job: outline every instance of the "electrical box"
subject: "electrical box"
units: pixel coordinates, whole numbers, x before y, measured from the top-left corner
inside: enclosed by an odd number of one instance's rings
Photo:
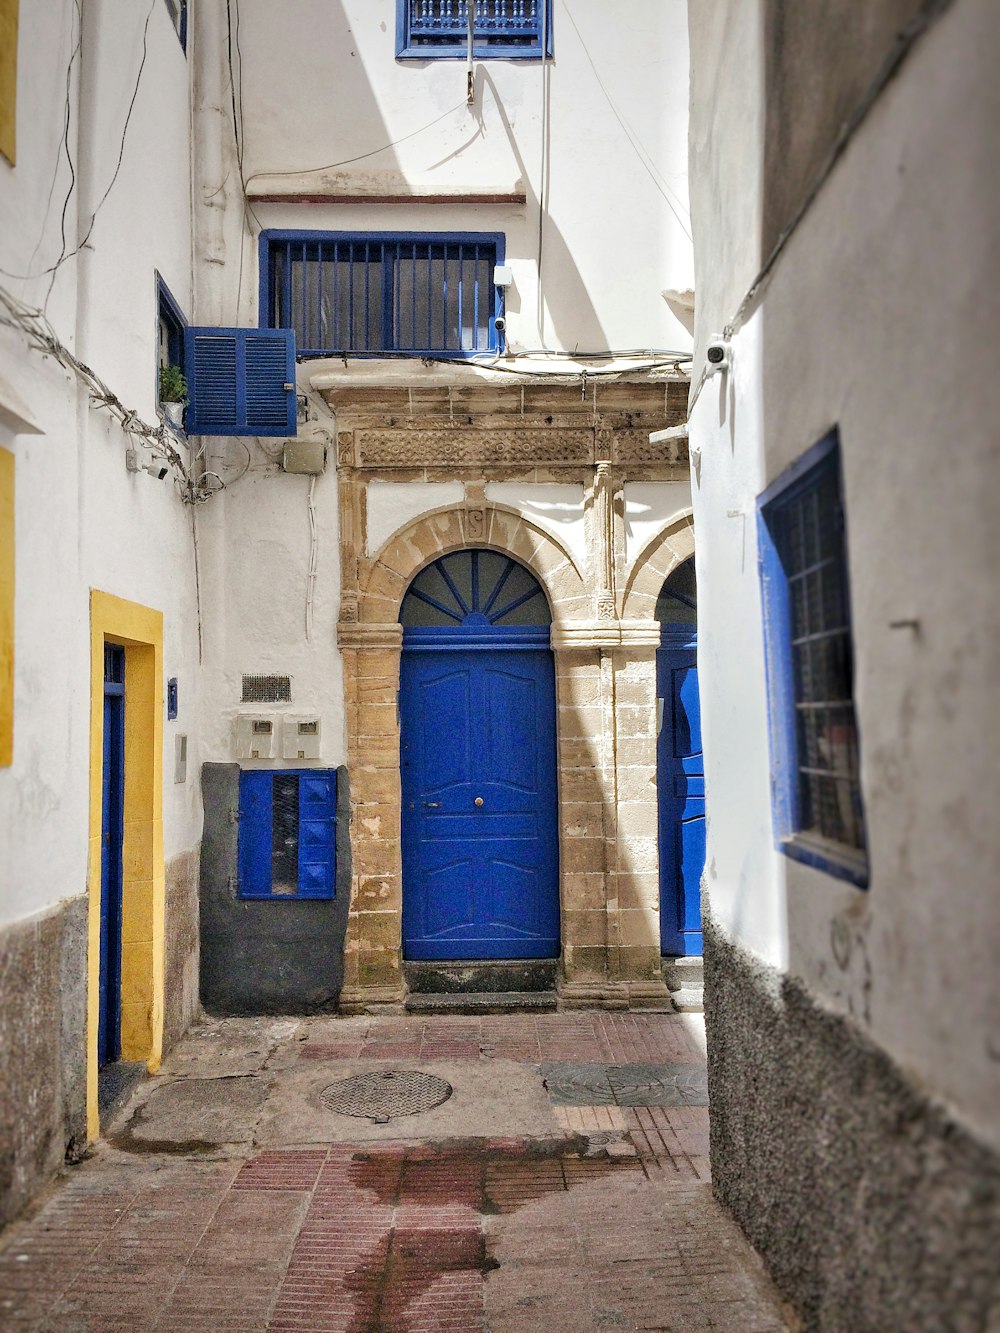
[[[236,716],[235,729],[236,757],[242,759],[274,759],[278,757],[278,722],[275,714],[241,713]]]
[[[292,474],[321,475],[326,469],[326,445],[324,440],[305,438],[287,441],[284,446],[282,464],[284,472]]]
[[[320,758],[321,722],[316,715],[302,715],[288,714],[283,717],[282,740],[282,758],[293,760],[306,760]]]
[[[514,279],[511,267],[504,265],[496,265],[493,271],[493,281],[495,286],[506,289],[512,287]]]

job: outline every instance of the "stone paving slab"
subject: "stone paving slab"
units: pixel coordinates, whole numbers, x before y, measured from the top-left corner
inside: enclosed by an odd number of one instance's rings
[[[790,1327],[751,1248],[714,1202],[707,1180],[707,1108],[700,1106],[554,1106],[542,1084],[543,1052],[571,1064],[579,1051],[600,1052],[593,1064],[690,1065],[698,1061],[698,1033],[672,1015],[585,1015],[459,1019],[411,1020],[224,1020],[195,1031],[133,1105],[134,1126],[64,1176],[27,1218],[0,1237],[0,1329],[14,1333],[381,1333],[617,1333],[621,1330],[720,1330],[765,1333]],[[386,1062],[354,1051],[400,1047],[432,1053],[448,1048],[450,1061],[425,1061],[464,1083],[478,1129],[458,1141],[420,1114],[379,1127],[377,1140],[328,1132],[325,1142],[285,1143],[271,1133],[282,1117],[293,1136],[295,1096],[358,1067],[386,1068]],[[231,1094],[242,1136],[208,1150],[201,1136]],[[517,1126],[526,1097],[539,1117],[536,1127]],[[348,1047],[346,1057],[310,1054],[309,1047]],[[163,1116],[156,1112],[157,1089],[168,1094]],[[171,1152],[158,1151],[168,1132],[176,1137]]]

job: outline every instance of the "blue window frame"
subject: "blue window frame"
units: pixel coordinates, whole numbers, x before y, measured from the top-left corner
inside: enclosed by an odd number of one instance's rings
[[[538,59],[542,57],[542,29],[545,25],[545,56],[552,55],[552,0],[397,0],[397,57],[417,59],[463,59],[467,57],[469,16],[472,7],[474,53],[476,59]]]
[[[268,230],[261,235],[261,327],[294,329],[299,356],[349,355],[353,356],[406,355],[462,359],[497,349],[496,321],[501,312],[502,293],[493,284],[493,267],[503,261],[504,237],[493,233],[393,233],[361,234]]]
[[[757,500],[771,740],[773,812],[777,847],[786,854],[866,888],[868,880],[865,822],[860,781],[858,732],[853,697],[853,659],[839,439],[835,429],[776,480]]]
[[[185,353],[185,332],[187,322],[180,307],[162,278],[156,274],[158,321],[157,401],[159,405],[159,368],[170,364],[178,366],[186,376]]]
[[[246,899],[291,900],[333,898],[335,889],[336,770],[248,770],[240,773],[240,814],[238,848],[238,897]]]
[[[167,9],[178,36],[182,48],[186,53],[187,43],[188,0],[165,0]]]

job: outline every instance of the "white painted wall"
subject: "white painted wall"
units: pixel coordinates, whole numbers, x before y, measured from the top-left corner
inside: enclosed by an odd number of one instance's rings
[[[709,809],[707,886],[714,916],[731,935],[804,981],[822,1003],[850,1013],[920,1084],[947,1102],[985,1139],[1000,1146],[1000,1074],[995,1035],[1000,996],[1000,831],[994,816],[998,730],[995,719],[1000,650],[996,587],[1000,548],[995,510],[1000,379],[977,369],[1000,310],[1000,197],[994,163],[1000,99],[989,55],[1000,39],[1000,15],[990,6],[959,0],[917,48],[870,115],[778,263],[761,300],[734,340],[733,372],[705,385],[691,419],[691,444],[701,454],[693,500],[698,531],[699,641]],[[756,561],[755,500],[761,489],[837,422],[841,431],[856,661],[856,689],[872,880],[867,894],[778,855],[771,848],[765,688]],[[719,234],[729,218],[758,216],[760,181],[748,167],[762,156],[746,138],[760,122],[760,68],[748,57],[743,79],[714,78],[732,50],[729,23],[755,25],[742,2],[704,20],[694,32],[693,53],[705,62],[693,123],[699,295],[697,345],[732,317],[753,266]],[[920,631],[892,628],[892,621],[918,618]]]
[[[165,617],[164,669],[181,681],[181,717],[164,726],[164,838],[167,858],[197,845],[202,817],[195,769],[185,786],[173,785],[173,732],[182,728],[194,737],[198,706],[197,649],[189,513],[169,483],[125,473],[125,437],[58,366],[29,349],[23,334],[0,327],[0,368],[26,402],[45,434],[1,439],[16,455],[15,737],[13,766],[0,772],[0,925],[27,916],[86,890],[89,806],[90,588],[96,588],[160,609]],[[155,424],[156,322],[155,270],[159,269],[186,309],[191,310],[188,67],[163,4],[136,6],[128,0],[88,0],[83,58],[72,67],[69,146],[77,181],[72,193],[65,149],[61,149],[67,68],[78,30],[71,0],[54,0],[49,6],[22,5],[18,76],[18,151],[16,168],[0,158],[0,267],[12,273],[41,275],[26,283],[0,274],[5,289],[37,306],[45,303],[49,269],[62,253],[61,220],[64,199],[67,249],[73,250],[109,185],[86,249],[60,266],[46,312],[58,337],[99,374],[125,404]],[[128,107],[138,76],[147,10],[149,15],[147,54],[118,172],[112,185]]]
[[[396,0],[302,0],[283,8],[279,24],[269,0],[240,0],[233,49],[237,86],[242,72],[243,172],[251,190],[268,176],[267,188],[355,193],[525,192],[526,204],[259,203],[244,217],[234,147],[226,23],[223,6],[199,6],[197,17],[195,116],[196,313],[199,323],[254,324],[258,318],[258,241],[260,227],[344,231],[500,231],[516,280],[507,302],[509,338],[514,347],[579,350],[690,349],[690,337],[661,297],[663,288],[689,288],[693,275],[686,198],[687,20],[683,1],[621,0],[610,17],[604,0],[555,0],[555,58],[551,63],[492,61],[478,63],[475,108],[466,107],[464,62],[395,60]],[[233,760],[233,728],[243,671],[277,670],[293,675],[293,710],[318,708],[323,720],[323,762],[345,760],[340,657],[335,643],[339,593],[336,477],[332,466],[316,487],[319,565],[313,638],[304,639],[304,601],[309,550],[304,479],[284,476],[273,461],[276,442],[247,441],[251,467],[239,442],[209,441],[210,462],[232,485],[199,512],[206,648],[203,760]],[[558,537],[579,563],[588,557],[582,487],[489,485],[488,498],[520,510]],[[433,508],[463,499],[460,485],[377,482],[368,494],[366,550],[372,553],[404,524]],[[425,384],[455,375],[417,361],[337,361],[300,366],[300,389],[322,374],[353,382]],[[545,199],[540,309],[538,262],[539,200]],[[548,127],[548,167],[543,179],[543,124]]]

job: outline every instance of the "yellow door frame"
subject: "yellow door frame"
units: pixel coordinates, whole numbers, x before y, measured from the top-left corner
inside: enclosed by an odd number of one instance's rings
[[[121,996],[121,1059],[142,1062],[154,1073],[162,1057],[164,1006],[165,882],[162,816],[163,788],[163,613],[94,589],[91,593],[91,713],[88,919],[87,1117],[89,1138],[99,1136],[97,1041],[99,1010],[102,801],[105,642],[111,642],[125,647],[125,746]]]

